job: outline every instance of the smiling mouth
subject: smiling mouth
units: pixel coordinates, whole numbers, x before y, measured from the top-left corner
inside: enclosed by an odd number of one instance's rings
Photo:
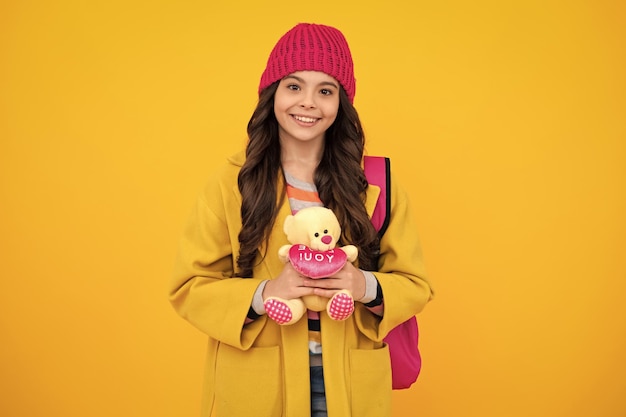
[[[308,117],[295,115],[292,115],[292,116],[295,120],[300,122],[309,124],[314,123],[320,119]]]

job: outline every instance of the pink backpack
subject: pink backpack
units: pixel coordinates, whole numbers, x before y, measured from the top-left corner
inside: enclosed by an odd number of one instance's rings
[[[394,328],[384,339],[389,348],[392,373],[392,389],[407,389],[416,381],[421,369],[421,358],[418,346],[419,333],[416,317],[414,316],[403,323]],[[364,171],[369,183],[380,187],[381,191],[371,220],[381,239],[388,226],[390,207],[390,159],[385,157],[364,156]]]

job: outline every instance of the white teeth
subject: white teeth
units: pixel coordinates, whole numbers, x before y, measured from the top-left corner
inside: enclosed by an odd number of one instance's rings
[[[295,119],[302,122],[308,123],[312,123],[316,121],[318,119],[306,117],[300,116],[294,116]]]

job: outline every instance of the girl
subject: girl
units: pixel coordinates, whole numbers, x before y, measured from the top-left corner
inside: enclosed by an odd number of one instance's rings
[[[383,417],[391,415],[391,375],[389,353],[382,339],[394,327],[419,312],[431,298],[431,288],[424,275],[419,245],[405,192],[391,181],[391,218],[386,232],[380,242],[370,219],[380,188],[368,184],[363,170],[364,136],[354,104],[355,82],[351,53],[343,34],[335,28],[313,24],[298,24],[282,37],[271,52],[260,82],[258,104],[248,124],[249,138],[245,152],[232,156],[201,193],[183,235],[170,292],[170,300],[178,313],[208,336],[202,416],[216,415],[221,417],[280,416]],[[289,263],[283,264],[277,256],[278,249],[288,243],[282,227],[286,216],[304,207],[318,205],[332,209],[343,227],[340,245],[353,244],[360,250],[355,266],[349,262],[335,275],[318,281],[299,275]],[[340,290],[348,290],[356,301],[354,313],[344,320],[332,320],[325,312],[308,314],[308,319],[282,326],[267,316],[263,303],[269,296],[290,299],[312,294],[329,298]]]

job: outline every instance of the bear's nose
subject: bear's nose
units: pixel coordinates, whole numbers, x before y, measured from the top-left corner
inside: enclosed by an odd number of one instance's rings
[[[328,235],[326,235],[322,237],[321,240],[324,244],[330,244],[332,241],[332,236]]]

